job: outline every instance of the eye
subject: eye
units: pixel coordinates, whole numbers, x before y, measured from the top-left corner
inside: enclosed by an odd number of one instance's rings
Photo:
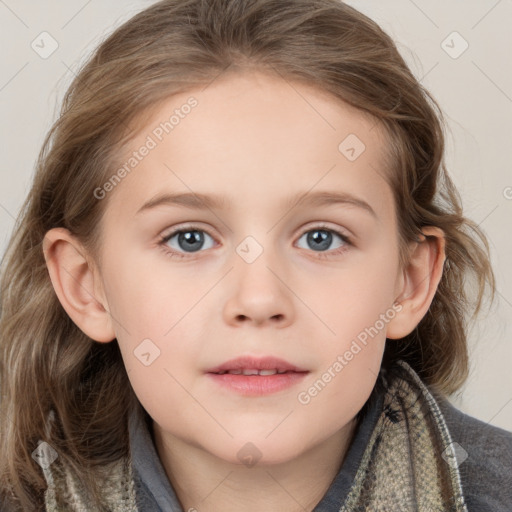
[[[159,243],[170,256],[187,257],[181,251],[188,253],[194,253],[204,248],[205,236],[213,240],[213,238],[205,231],[195,226],[192,226],[185,229],[176,230],[169,234],[164,236]],[[169,251],[169,246],[172,250]]]
[[[352,245],[349,237],[333,229],[328,229],[324,226],[318,226],[313,229],[311,229],[303,233],[299,239],[299,241],[305,236],[306,242],[310,247],[305,248],[313,248],[314,252],[318,252],[322,253],[328,251],[326,254],[319,254],[320,257],[328,257],[334,255],[338,255],[347,250],[348,246]],[[329,250],[330,246],[337,237],[342,243],[336,248]]]
[[[176,230],[162,237],[158,245],[162,247],[165,253],[171,257],[185,258],[189,254],[199,252],[203,249],[208,249],[214,246],[214,241],[212,236],[203,229],[197,226],[191,226]],[[306,237],[306,243],[311,246],[305,249],[312,248],[313,252],[317,252],[319,257],[324,258],[338,255],[346,251],[352,244],[349,237],[337,231],[322,225],[304,232],[299,238],[299,242],[304,237]],[[342,243],[336,248],[329,250],[333,242],[337,237]],[[213,243],[205,245],[205,236],[210,239]]]

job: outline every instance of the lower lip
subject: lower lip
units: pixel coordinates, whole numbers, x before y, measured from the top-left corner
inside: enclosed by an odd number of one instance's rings
[[[256,375],[228,374],[230,373],[221,374],[209,373],[207,375],[220,385],[229,390],[247,396],[259,396],[278,392],[291,387],[300,382],[310,372],[291,372],[289,373],[277,374],[264,376]]]

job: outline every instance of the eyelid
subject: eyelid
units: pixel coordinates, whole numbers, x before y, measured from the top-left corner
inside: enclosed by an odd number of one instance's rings
[[[341,235],[348,239],[352,240],[354,237],[351,232],[347,229],[339,226],[334,226],[327,222],[323,221],[312,221],[305,226],[301,228],[300,235],[301,236],[307,232],[316,229],[323,229],[327,230],[332,231]]]
[[[190,222],[191,223],[186,223],[177,227],[170,228],[168,231],[164,231],[162,235],[159,236],[159,239],[162,240],[168,239],[180,232],[185,231],[203,231],[211,237],[215,239],[214,235],[210,232],[208,228],[203,227],[196,223]]]

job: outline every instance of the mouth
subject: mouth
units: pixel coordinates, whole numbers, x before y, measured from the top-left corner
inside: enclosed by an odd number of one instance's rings
[[[299,367],[283,359],[272,356],[261,356],[257,357],[248,355],[229,360],[222,364],[207,370],[206,373],[222,374],[229,373],[235,375],[270,375],[294,372],[299,373],[308,372],[308,370]]]
[[[209,369],[206,373],[213,381],[229,391],[248,396],[258,396],[278,392],[295,385],[299,382],[308,374],[309,370],[301,368],[281,359],[273,357],[260,357],[244,356],[226,362],[219,366]]]
[[[222,375],[227,373],[233,375],[240,375],[249,376],[253,375],[266,376],[288,373],[304,373],[302,372],[296,372],[292,370],[278,369],[247,369],[237,369],[227,370],[216,372],[210,372],[218,375]]]

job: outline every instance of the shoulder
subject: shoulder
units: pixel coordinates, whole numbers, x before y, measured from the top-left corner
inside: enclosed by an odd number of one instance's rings
[[[452,405],[445,397],[435,396],[442,412],[453,443],[456,443],[457,463],[464,495],[466,499],[469,512],[491,511],[496,512],[510,512],[512,508],[512,432],[488,424],[464,413]]]

